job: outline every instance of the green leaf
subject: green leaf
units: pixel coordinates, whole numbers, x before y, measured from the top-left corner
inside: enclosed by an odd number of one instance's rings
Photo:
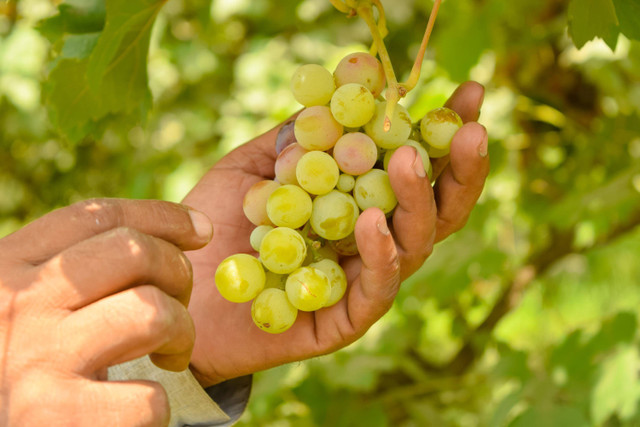
[[[591,413],[593,422],[599,425],[608,419],[611,415],[616,414],[623,420],[631,418],[637,411],[637,406],[640,396],[640,387],[636,380],[640,360],[636,349],[632,345],[623,348],[610,358],[604,361],[601,365],[600,375],[596,384],[591,393]]]
[[[616,46],[619,33],[618,22],[615,9],[612,0],[572,0],[569,5],[568,14],[569,32],[577,48],[581,48],[589,41],[597,37],[602,38],[613,51]]]
[[[636,0],[613,0],[617,16],[619,21],[620,31],[626,35],[630,39],[640,40],[640,1]]]
[[[54,63],[45,88],[45,96],[52,121],[69,140],[77,140],[92,132],[98,122],[108,117],[115,116],[135,117],[139,122],[144,120],[152,102],[147,79],[147,59],[151,30],[157,14],[164,2],[148,0],[107,0],[106,5],[106,21],[102,33],[89,33],[65,36],[60,56]]]
[[[542,426],[549,427],[564,427],[568,426],[577,427],[586,427],[590,425],[580,409],[572,406],[559,405],[548,407],[544,406],[530,407],[517,417],[509,426],[512,427],[538,427]]]
[[[58,14],[41,22],[38,26],[39,31],[48,38],[53,41],[58,39],[63,33],[79,34],[97,32],[101,31],[104,26],[106,17],[105,0],[64,0],[58,7]]]

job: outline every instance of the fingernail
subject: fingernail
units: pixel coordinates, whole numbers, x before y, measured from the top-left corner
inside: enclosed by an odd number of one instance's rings
[[[478,146],[478,154],[483,158],[487,156],[488,154],[488,136],[485,134],[483,138]]]
[[[415,172],[420,178],[424,178],[426,175],[426,173],[422,159],[418,152],[416,151],[415,159],[414,160],[413,165],[412,165]]]
[[[377,227],[380,232],[381,233],[386,236],[390,235],[390,230],[389,230],[386,218],[383,213],[383,215],[381,215],[377,222]]]
[[[208,217],[204,214],[198,211],[190,209],[189,212],[190,217],[195,231],[198,236],[209,241],[213,234],[213,227]]]

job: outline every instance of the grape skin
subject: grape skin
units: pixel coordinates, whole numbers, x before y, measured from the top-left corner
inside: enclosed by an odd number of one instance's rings
[[[430,111],[423,117],[420,124],[421,134],[425,142],[431,146],[439,150],[444,150],[449,148],[454,135],[463,124],[462,120],[455,111],[445,107],[441,107]]]
[[[343,133],[343,126],[338,122],[334,118],[329,107],[325,106],[313,106],[305,109],[300,113],[296,119],[294,126],[295,137],[300,145],[307,150],[314,150],[325,151],[331,149],[335,144],[338,139]]]
[[[300,158],[296,167],[296,177],[299,184],[306,191],[314,195],[320,195],[325,194],[334,189],[338,181],[340,173],[337,163],[330,155],[322,151],[310,151]]]
[[[317,64],[306,64],[299,67],[294,73],[291,80],[291,90],[294,97],[299,103],[307,107],[327,104],[330,100],[335,90],[335,85],[333,75],[325,68]]]
[[[348,83],[338,88],[332,96],[330,106],[331,112],[335,119],[341,124],[346,127],[353,128],[358,128],[364,125],[372,118],[375,111],[375,101],[373,96],[369,90],[362,85],[355,83]]]
[[[259,250],[260,259],[265,267],[270,271],[280,274],[286,274],[291,272],[298,268],[303,262],[306,256],[307,251],[305,242],[301,235],[296,231],[290,228],[284,227],[278,227],[266,234],[263,239]]]
[[[216,286],[222,296],[229,301],[237,303],[243,303],[255,298],[264,287],[266,279],[265,273],[262,265],[259,260],[252,256],[247,254],[234,254],[224,259],[217,268],[215,274],[215,280]]]
[[[355,183],[355,178],[351,175],[343,173],[339,177],[338,183],[336,184],[336,188],[340,191],[346,193],[348,193],[352,191],[354,187]]]
[[[331,292],[331,286],[328,278],[325,273],[318,269],[306,266],[298,269],[291,273],[287,279],[285,287],[287,296],[292,305],[298,309],[304,311],[314,311],[323,307],[329,299]]]
[[[338,254],[344,256],[351,256],[356,255],[359,253],[355,237],[355,233],[352,233],[346,237],[342,239],[329,241],[329,246]]]
[[[260,225],[255,228],[252,232],[250,236],[250,245],[254,250],[259,251],[260,245],[265,235],[270,231],[274,229],[274,227],[269,225]]]
[[[353,192],[356,202],[360,209],[364,210],[371,207],[376,207],[380,209],[386,214],[391,213],[397,204],[397,200],[394,193],[389,180],[388,173],[379,169],[373,169],[363,175],[359,176],[356,180]]]
[[[261,330],[274,334],[282,333],[290,328],[295,322],[298,311],[289,301],[285,291],[277,288],[267,288],[260,293],[253,302],[251,308],[251,315],[254,322]]]
[[[346,291],[347,285],[347,278],[345,273],[341,266],[335,261],[328,259],[324,259],[320,261],[310,264],[309,267],[317,268],[324,273],[328,277],[331,288],[330,296],[324,306],[328,307],[335,304],[342,298]]]
[[[275,163],[275,174],[276,180],[282,184],[288,184],[299,185],[296,175],[296,166],[300,158],[309,151],[305,149],[297,143],[292,143],[283,150],[278,156]]]
[[[333,189],[332,191],[324,195],[316,197],[313,202],[312,214],[309,221],[314,232],[320,236],[328,240],[339,240],[346,237],[353,232],[357,220],[360,212],[354,198],[350,195]]]
[[[337,88],[349,83],[357,83],[366,87],[376,99],[382,92],[386,83],[386,79],[383,67],[379,60],[374,56],[366,52],[355,52],[344,57],[337,66],[334,72],[334,76]]]
[[[410,116],[405,107],[399,104],[396,105],[393,116],[391,119],[391,128],[387,131],[384,130],[385,115],[386,102],[381,102],[376,104],[375,112],[372,118],[364,127],[365,133],[370,136],[379,147],[385,149],[393,149],[402,145],[409,137],[412,131],[412,124]]]
[[[359,132],[353,132],[343,135],[336,143],[333,150],[333,156],[341,171],[350,175],[361,175],[372,169],[377,160],[378,152],[376,144],[370,137],[363,133]]]
[[[258,182],[251,186],[245,195],[243,201],[243,211],[245,215],[250,222],[257,226],[262,225],[274,225],[269,218],[266,209],[267,201],[272,192],[279,188],[280,184],[272,180],[264,180]]]
[[[280,187],[273,192],[269,197],[267,201],[267,212],[270,219],[275,225],[294,229],[302,226],[307,222],[311,215],[312,205],[312,200],[308,193],[296,185],[287,184]]]
[[[278,155],[287,147],[292,144],[297,142],[295,138],[294,130],[295,120],[291,119],[283,124],[279,130],[276,139],[276,154]]]

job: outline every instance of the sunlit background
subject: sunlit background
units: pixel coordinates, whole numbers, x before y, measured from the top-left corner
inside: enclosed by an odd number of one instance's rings
[[[405,283],[392,310],[357,343],[337,353],[256,374],[251,402],[240,426],[631,426],[640,424],[640,402],[638,321],[640,294],[640,43],[619,35],[614,51],[598,38],[578,50],[567,33],[568,0],[459,0],[443,2],[419,85],[404,101],[414,120],[445,101],[459,82],[474,78],[487,89],[480,121],[489,129],[492,171],[484,192],[465,229],[438,246],[422,270]],[[159,198],[178,202],[206,170],[229,150],[270,129],[299,108],[288,89],[291,72],[302,63],[320,63],[331,70],[346,53],[368,49],[370,38],[364,23],[334,11],[328,0],[168,0],[154,24],[148,61],[148,77],[154,105],[146,123],[111,120],[96,134],[73,142],[61,136],[52,124],[43,96],[53,47],[37,28],[39,21],[56,13],[56,1],[46,0],[0,1],[0,237],[50,210],[89,197]],[[389,0],[384,3],[390,32],[387,42],[397,75],[407,76],[431,7],[431,1]]]

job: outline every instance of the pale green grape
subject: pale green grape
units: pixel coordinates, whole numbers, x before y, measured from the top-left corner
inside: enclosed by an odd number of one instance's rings
[[[239,303],[246,302],[256,297],[264,287],[266,279],[264,269],[259,260],[252,256],[247,254],[234,254],[223,260],[216,269],[215,276],[216,287],[224,298],[232,302]]]
[[[291,327],[295,322],[298,311],[289,301],[285,291],[277,288],[267,288],[260,293],[253,302],[251,308],[251,315],[254,322],[258,327],[264,331],[274,334],[282,333]]]
[[[331,155],[321,151],[310,151],[300,158],[296,167],[296,177],[299,184],[303,189],[312,194],[317,195],[325,194],[332,190],[336,185],[338,181],[340,172],[337,164]]]
[[[403,145],[411,146],[414,147],[421,158],[425,171],[430,178],[432,174],[432,167],[428,152],[423,145],[416,141],[409,139]],[[388,164],[392,155],[398,149],[395,149],[386,151],[383,161],[384,170],[388,170]]]
[[[336,90],[332,96],[330,106],[331,112],[336,120],[345,127],[356,128],[361,127],[371,119],[375,111],[375,101],[373,96],[369,90],[364,86],[356,83],[347,83]]]
[[[296,119],[294,127],[294,134],[299,145],[308,150],[318,150],[323,151],[331,149],[343,133],[343,126],[335,120],[329,107],[325,106],[313,106],[305,109],[300,113]]]
[[[309,151],[305,149],[297,143],[292,143],[282,150],[276,159],[274,168],[276,180],[281,184],[290,184],[299,185],[296,176],[296,169],[297,163],[302,156]]]
[[[321,237],[330,240],[339,240],[351,234],[355,228],[355,224],[359,215],[359,209],[354,199],[351,195],[335,190],[333,190],[327,194],[316,197],[313,202],[312,214],[309,221],[314,232]]]
[[[450,152],[450,145],[442,149],[438,149],[430,145],[425,142],[423,145],[427,151],[428,154],[430,158],[440,158],[445,156],[449,154]]]
[[[376,99],[381,94],[385,86],[386,80],[383,67],[379,60],[374,56],[365,52],[355,52],[344,57],[337,66],[334,72],[335,83],[339,87],[349,83],[358,83],[368,88]]]
[[[391,119],[391,126],[389,130],[385,132],[384,127],[386,102],[381,102],[376,104],[375,112],[372,118],[364,127],[366,134],[370,136],[378,146],[384,149],[391,149],[399,147],[408,139],[412,129],[412,124],[410,116],[405,107],[399,104],[395,107],[393,116]]]
[[[321,105],[326,105],[330,101],[335,89],[335,85],[333,75],[326,69],[320,65],[314,64],[307,64],[299,67],[294,73],[291,80],[291,90],[294,97],[298,102],[307,107]]]
[[[260,225],[255,228],[252,232],[250,236],[250,245],[254,250],[259,251],[260,245],[265,235],[270,231],[274,229],[274,227],[269,225]]]
[[[379,169],[373,169],[363,175],[359,176],[356,180],[353,192],[356,202],[360,209],[364,210],[371,207],[377,207],[382,210],[385,214],[389,213],[394,209],[397,204],[397,200],[391,186],[387,172]]]
[[[347,278],[345,273],[341,266],[335,261],[328,259],[324,259],[320,261],[310,264],[309,267],[317,268],[318,269],[325,273],[329,280],[331,287],[331,293],[329,298],[325,305],[327,307],[337,303],[342,298],[346,291],[347,285]]]
[[[359,132],[350,132],[342,136],[336,143],[333,149],[333,156],[342,172],[352,175],[361,175],[373,168],[377,160],[378,154],[378,150],[374,141],[366,134]]]
[[[331,285],[328,278],[325,273],[318,269],[310,267],[301,267],[290,274],[286,282],[286,293],[289,300],[293,306],[302,311],[314,311],[320,309],[327,303],[331,294]]]
[[[447,149],[450,145],[454,135],[463,124],[462,120],[455,111],[445,107],[441,107],[430,111],[425,115],[421,121],[420,126],[422,136],[425,142],[435,148],[441,150]]]
[[[250,222],[257,226],[260,225],[274,225],[269,218],[266,209],[267,201],[272,192],[276,190],[280,185],[279,183],[272,180],[264,180],[258,182],[251,186],[245,195],[243,201],[243,212]]]
[[[278,227],[266,234],[262,240],[259,253],[261,261],[268,270],[280,274],[286,274],[292,272],[301,265],[306,256],[306,244],[302,236],[295,230],[285,227]]]
[[[265,272],[266,279],[264,288],[275,288],[283,290],[285,289],[286,280],[288,276],[287,274],[280,274],[274,273],[270,271]]]
[[[312,200],[308,193],[301,188],[295,185],[288,184],[280,187],[273,192],[269,197],[267,201],[267,212],[270,219],[275,225],[285,227],[294,228],[298,228],[304,225],[310,217],[312,208]]]
[[[341,174],[339,177],[338,182],[336,186],[337,189],[342,192],[347,193],[351,192],[353,190],[355,183],[355,179],[353,176],[346,174]]]

